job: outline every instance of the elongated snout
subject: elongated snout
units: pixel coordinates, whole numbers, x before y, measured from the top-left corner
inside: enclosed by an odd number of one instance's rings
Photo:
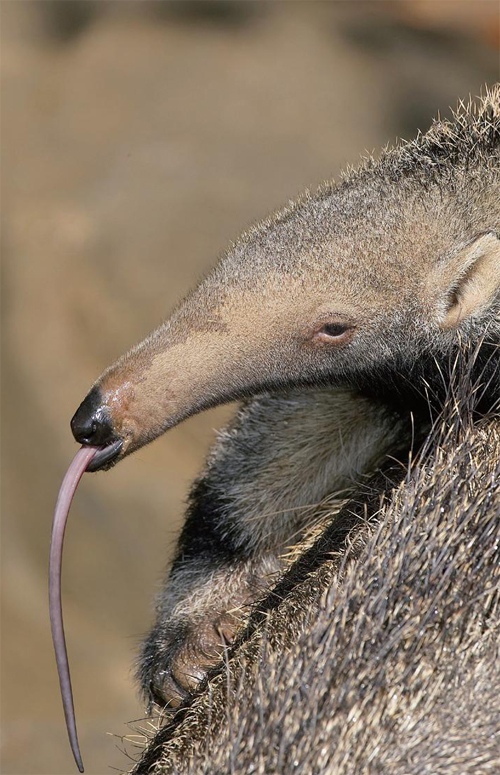
[[[228,291],[217,274],[210,277],[161,325],[102,374],[78,409],[72,421],[73,435],[82,445],[102,447],[86,470],[105,468],[144,446],[192,415],[225,402],[245,398],[263,390],[284,388],[316,379],[318,363],[325,370],[327,362],[315,344],[305,348],[302,341],[309,336],[310,292],[302,280],[292,287],[293,305],[279,297],[280,282],[261,288],[232,286]],[[305,310],[304,321],[299,314],[301,300]]]

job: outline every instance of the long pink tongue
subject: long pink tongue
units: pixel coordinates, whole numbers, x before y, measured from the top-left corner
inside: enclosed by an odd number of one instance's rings
[[[61,575],[63,542],[67,519],[73,497],[79,482],[87,467],[99,448],[87,446],[82,448],[78,451],[68,469],[61,486],[56,503],[52,531],[49,565],[49,605],[52,635],[59,678],[63,706],[70,743],[75,760],[80,772],[85,772],[80,752],[77,734],[71,683],[63,622],[61,596]]]

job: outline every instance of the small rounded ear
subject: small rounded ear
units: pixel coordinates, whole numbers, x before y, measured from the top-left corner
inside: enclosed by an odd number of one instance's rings
[[[453,257],[441,270],[440,285],[444,292],[440,299],[439,325],[445,330],[457,327],[464,321],[484,311],[494,300],[500,289],[500,241],[496,234],[490,232],[481,234]]]

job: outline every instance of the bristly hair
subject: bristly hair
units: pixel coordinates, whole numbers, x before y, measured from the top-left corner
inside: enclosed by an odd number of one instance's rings
[[[307,189],[280,209],[250,226],[231,246],[240,245],[265,234],[276,226],[287,222],[303,207],[308,207],[316,201],[322,201],[335,194],[337,190],[357,184],[370,176],[396,181],[418,175],[422,178],[420,182],[425,186],[458,170],[474,167],[494,171],[500,171],[500,82],[490,87],[485,86],[482,94],[475,99],[471,97],[468,102],[460,101],[450,120],[437,117],[426,132],[419,131],[413,140],[399,140],[393,145],[386,146],[379,156],[368,155],[361,157],[357,164],[348,164],[339,174],[338,179],[331,178],[323,182],[315,189]]]
[[[468,103],[460,101],[451,120],[443,120],[438,116],[433,122],[429,130],[425,133],[419,132],[414,140],[401,142],[394,147],[384,150],[379,162],[381,171],[397,176],[419,171],[423,171],[427,174],[458,166],[463,167],[480,164],[486,167],[497,167],[500,163],[500,82],[490,88],[486,87],[484,94],[476,99],[469,99]]]
[[[475,380],[478,349],[465,344],[446,372],[449,395],[422,451],[411,460],[406,474],[397,462],[378,479],[367,482],[324,531],[317,543],[300,557],[268,597],[257,604],[250,625],[201,690],[158,733],[132,772],[136,775],[228,775],[280,773],[390,773],[394,775],[490,775],[499,771],[500,673],[499,667],[500,585],[500,418],[496,413],[472,422],[482,392],[489,389],[488,373]]]

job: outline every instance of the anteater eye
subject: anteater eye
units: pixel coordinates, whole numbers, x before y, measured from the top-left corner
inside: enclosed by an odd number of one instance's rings
[[[324,323],[315,333],[313,339],[317,342],[336,344],[341,344],[345,343],[351,339],[351,334],[354,332],[355,326],[349,322],[333,321],[332,322]]]
[[[349,330],[349,326],[339,323],[330,323],[323,326],[319,333],[324,335],[327,337],[336,338],[341,336]]]

